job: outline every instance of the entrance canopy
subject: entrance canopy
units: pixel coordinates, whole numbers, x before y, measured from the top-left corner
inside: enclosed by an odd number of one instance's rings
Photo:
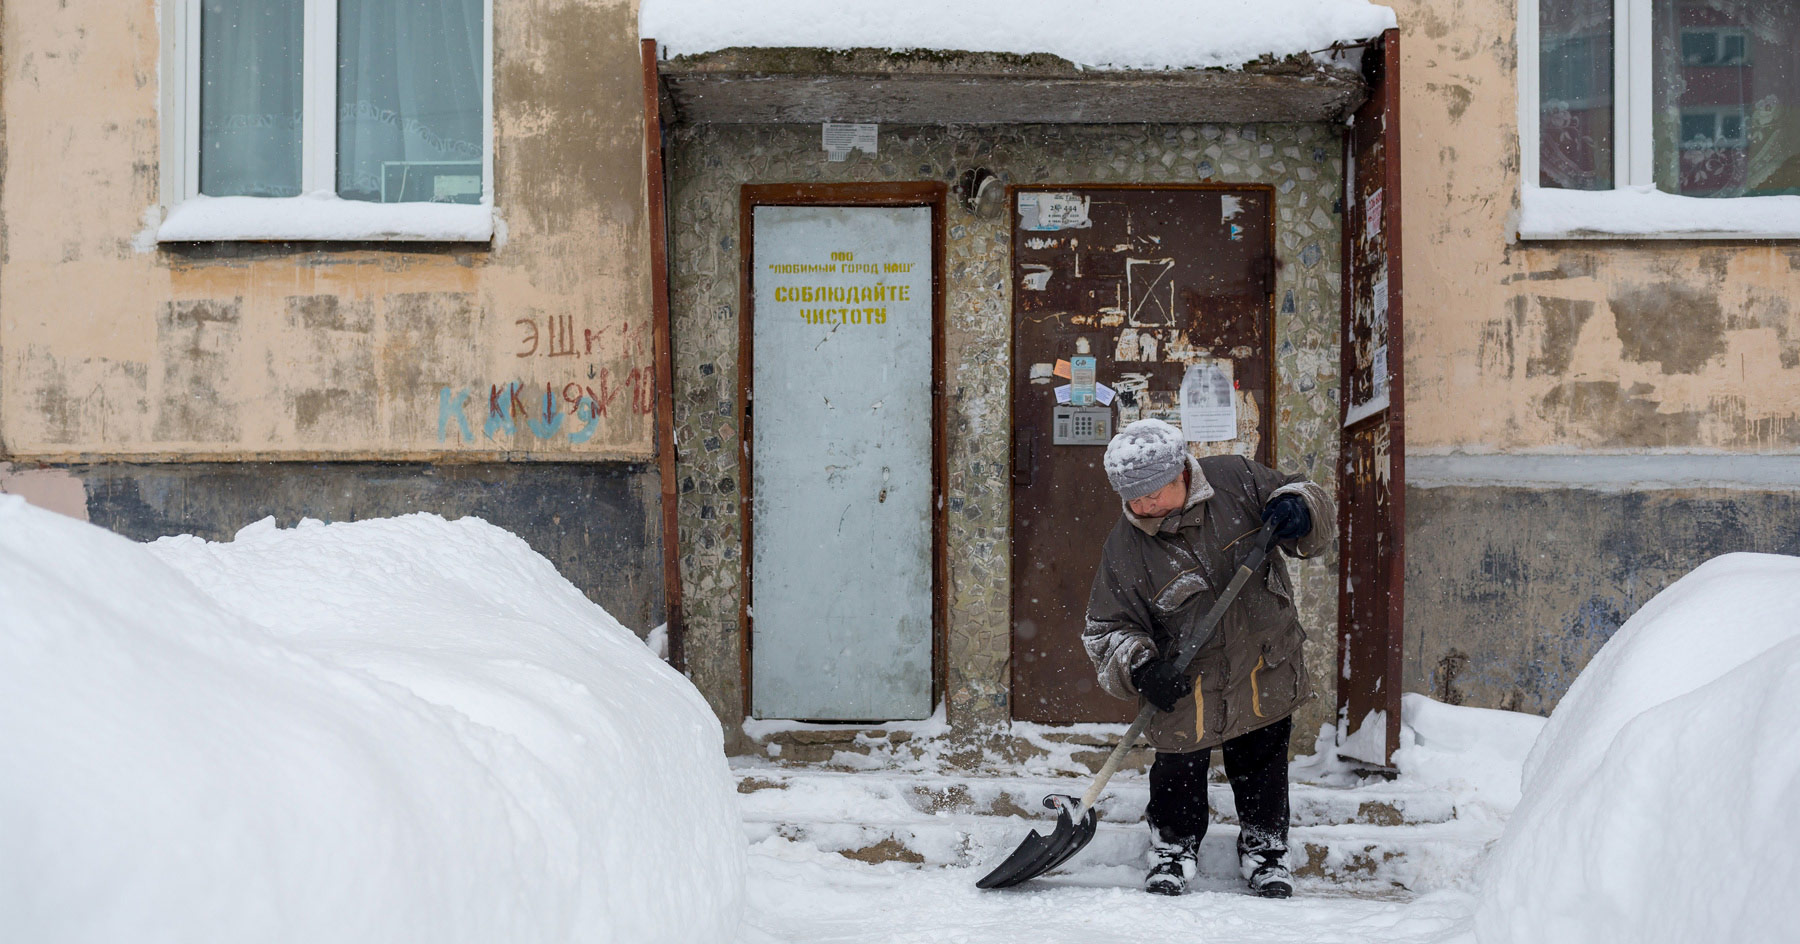
[[[800,123],[828,120],[937,125],[967,123],[1305,122],[1337,119],[1360,105],[1367,93],[1359,74],[1360,44],[1396,24],[1392,10],[1359,0],[1118,0],[1098,6],[1089,0],[915,0],[864,6],[809,0],[644,0],[639,33],[660,45],[665,117],[684,123]]]

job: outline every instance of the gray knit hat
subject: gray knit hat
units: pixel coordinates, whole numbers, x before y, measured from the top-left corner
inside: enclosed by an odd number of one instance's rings
[[[1124,501],[1128,502],[1152,493],[1174,481],[1186,466],[1187,453],[1182,432],[1166,422],[1155,419],[1143,419],[1131,423],[1112,438],[1105,451],[1103,463],[1110,483]]]

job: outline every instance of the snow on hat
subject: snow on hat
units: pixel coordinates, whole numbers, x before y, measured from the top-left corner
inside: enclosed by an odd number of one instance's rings
[[[1124,501],[1128,502],[1152,493],[1174,481],[1185,467],[1187,454],[1183,434],[1169,423],[1155,419],[1143,419],[1131,423],[1112,438],[1105,451],[1103,463],[1110,483]]]

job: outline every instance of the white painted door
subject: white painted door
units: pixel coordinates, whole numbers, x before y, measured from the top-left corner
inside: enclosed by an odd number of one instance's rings
[[[931,714],[932,596],[932,220],[930,207],[757,206],[753,209],[752,534],[751,568],[752,714],[758,718],[852,721],[922,719]]]

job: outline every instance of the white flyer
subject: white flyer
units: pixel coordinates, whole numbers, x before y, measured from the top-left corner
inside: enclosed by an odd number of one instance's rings
[[[1090,198],[1071,193],[1055,192],[1023,192],[1018,195],[1017,202],[1021,229],[1037,231],[1050,231],[1091,227],[1090,210]]]
[[[872,155],[878,153],[878,123],[846,123],[824,122],[822,126],[822,147],[827,152],[829,160],[836,162],[845,160],[851,150],[860,150]]]
[[[1181,425],[1187,442],[1218,442],[1236,439],[1238,435],[1232,364],[1229,360],[1210,360],[1187,365],[1180,392]]]

